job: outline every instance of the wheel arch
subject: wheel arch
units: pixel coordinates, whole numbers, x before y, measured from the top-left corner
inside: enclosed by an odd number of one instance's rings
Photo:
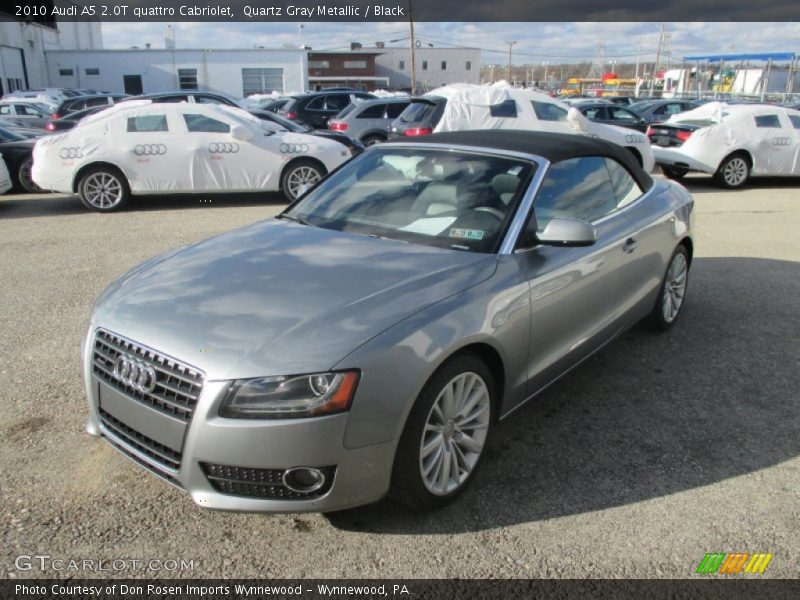
[[[121,167],[106,161],[94,161],[89,163],[88,163],[79,168],[74,177],[72,183],[72,191],[77,193],[79,183],[85,173],[92,169],[99,167],[104,167],[119,172],[126,179],[126,183],[130,186],[130,182],[128,176]]]
[[[693,255],[694,249],[693,241],[690,236],[686,236],[680,241],[679,246],[683,246],[686,250],[688,254],[688,261],[690,267],[693,259]]]
[[[319,166],[323,173],[323,177],[327,175],[329,171],[323,162],[317,158],[303,155],[295,157],[288,161],[282,168],[279,181],[282,181],[287,171],[294,165],[300,162],[310,162]]]
[[[730,152],[726,154],[718,164],[717,172],[722,165],[722,164],[730,158],[736,155],[741,155],[748,163],[750,169],[752,170],[754,166],[754,158],[751,152],[743,148],[741,148]]]

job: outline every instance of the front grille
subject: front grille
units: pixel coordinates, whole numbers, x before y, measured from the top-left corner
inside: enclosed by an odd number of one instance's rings
[[[184,489],[178,480],[171,474],[158,469],[124,446],[119,443],[113,438],[106,436],[103,437],[115,448],[129,458],[161,479],[182,490]]]
[[[99,329],[95,337],[93,353],[93,372],[96,377],[112,387],[132,398],[159,411],[187,422],[190,421],[204,383],[204,374],[199,370],[115,334]],[[140,392],[114,376],[114,367],[117,357],[124,353],[153,367],[156,373],[155,387],[152,392]]]
[[[231,495],[271,499],[311,499],[319,497],[328,492],[333,482],[335,467],[327,467],[319,469],[325,474],[325,483],[320,489],[307,493],[301,493],[291,490],[283,485],[283,476],[285,471],[281,469],[267,469],[234,467],[201,462],[200,466],[214,489],[219,492]]]
[[[141,454],[146,456],[165,468],[176,472],[180,469],[182,454],[177,452],[134,430],[100,408],[99,413],[101,421],[105,428],[117,438]]]

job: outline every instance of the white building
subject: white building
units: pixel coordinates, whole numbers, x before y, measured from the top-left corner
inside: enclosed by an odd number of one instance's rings
[[[48,72],[46,62],[46,52],[53,50],[88,50],[99,49],[103,47],[100,22],[54,22],[44,23],[13,20],[0,20],[0,94],[20,89],[27,89],[56,86],[48,80]]]
[[[76,51],[59,50],[47,52],[47,65],[51,87],[91,88],[116,93],[136,94],[177,90],[206,90],[241,97],[254,93],[268,93],[272,91],[283,93],[303,91],[308,87],[307,54],[304,49],[246,49],[242,50],[182,49],[143,49]]]
[[[481,50],[476,48],[461,48],[421,47],[415,49],[417,93],[423,93],[428,90],[453,83],[480,83],[481,59]],[[411,89],[411,69],[410,48],[381,48],[375,62],[375,76],[388,78],[390,89]]]

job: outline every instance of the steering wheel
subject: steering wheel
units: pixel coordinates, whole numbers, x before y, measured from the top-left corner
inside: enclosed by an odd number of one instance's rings
[[[497,219],[502,222],[505,218],[505,214],[498,209],[492,207],[484,206],[480,206],[473,209],[475,211],[489,214]]]

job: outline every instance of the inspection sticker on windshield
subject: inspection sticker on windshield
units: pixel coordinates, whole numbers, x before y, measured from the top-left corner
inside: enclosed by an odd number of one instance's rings
[[[449,237],[466,239],[475,240],[482,240],[484,235],[484,231],[482,230],[454,228],[449,229]]]

